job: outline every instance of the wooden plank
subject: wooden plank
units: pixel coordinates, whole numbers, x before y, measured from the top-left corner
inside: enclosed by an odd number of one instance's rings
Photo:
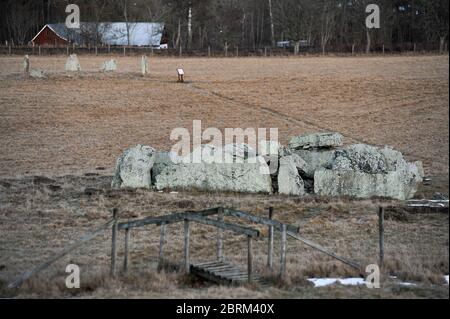
[[[186,219],[207,225],[218,227],[234,232],[238,234],[244,234],[248,236],[255,237],[259,237],[260,234],[259,231],[248,227],[239,226],[231,223],[216,220],[210,219],[205,217],[192,214],[186,216]]]
[[[130,229],[126,229],[125,232],[125,243],[124,247],[125,247],[124,257],[123,272],[126,274],[128,272],[129,254],[129,247],[130,233]]]
[[[15,288],[19,286],[26,280],[35,274],[41,271],[49,266],[54,262],[66,255],[83,244],[91,240],[108,229],[114,224],[114,220],[112,219],[98,228],[91,232],[86,233],[77,241],[69,245],[59,252],[53,255],[44,262],[31,270],[27,271],[22,274],[14,281],[8,285],[8,288]]]
[[[251,236],[247,236],[248,253],[248,257],[247,259],[248,263],[247,266],[248,278],[248,282],[251,283],[252,281],[253,263],[252,238]]]
[[[267,267],[271,270],[273,270],[273,257],[274,233],[274,227],[273,225],[269,225],[268,228],[268,248]],[[273,218],[273,207],[269,207],[269,219],[272,220]]]
[[[184,221],[187,215],[193,214],[197,214],[201,216],[208,216],[217,214],[218,208],[212,208],[208,209],[197,211],[175,212],[167,215],[153,217],[153,216],[137,220],[119,223],[119,229],[124,229],[128,228],[141,227],[146,225],[155,224],[159,225],[163,223],[169,224],[171,223]]]
[[[210,261],[206,262],[193,264],[194,267],[204,267],[204,266],[216,264],[217,265],[221,264],[223,263],[216,261],[218,260],[213,260],[215,261]]]
[[[190,235],[189,224],[189,220],[186,219],[184,222],[184,266],[186,273],[190,273],[189,254]]]
[[[234,269],[234,266],[232,265],[221,265],[223,266],[218,266],[210,268],[205,268],[204,267],[205,271],[212,272],[217,272],[225,270]]]
[[[110,274],[113,278],[116,274],[116,269],[117,249],[117,241],[118,225],[117,221],[118,217],[118,209],[114,207],[113,212],[113,218],[114,222],[112,226],[111,253],[111,263]]]
[[[315,243],[296,234],[295,234],[288,232],[287,233],[290,237],[294,238],[315,249],[320,251],[325,254],[342,262],[358,270],[359,271],[361,271],[361,266],[355,262],[347,259],[336,254]]]
[[[281,248],[280,267],[280,277],[283,278],[284,278],[286,270],[286,244],[287,240],[286,235],[287,228],[286,225],[283,224],[281,230]]]
[[[276,229],[281,230],[282,224],[281,222],[266,217],[258,216],[245,212],[237,210],[232,209],[224,208],[224,214],[235,217],[239,218],[243,218],[255,223],[263,224],[264,225],[268,226],[273,225]],[[287,225],[287,231],[293,232],[294,233],[298,233],[299,231],[299,227],[297,226],[291,225]]]
[[[379,207],[378,215],[379,219],[379,263],[382,267],[384,260],[384,215],[385,211],[384,207]]]
[[[223,229],[219,227],[217,227],[217,236],[216,251],[216,255],[218,260],[222,260],[223,258]],[[223,209],[221,206],[218,210],[218,218],[217,216],[218,221],[222,222],[223,220]]]

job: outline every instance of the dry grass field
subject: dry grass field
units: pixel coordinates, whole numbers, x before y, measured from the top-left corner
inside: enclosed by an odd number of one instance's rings
[[[306,197],[301,199],[276,195],[259,195],[204,193],[160,193],[144,190],[111,190],[109,186],[117,157],[126,148],[141,143],[163,150],[170,148],[169,134],[176,127],[192,128],[192,120],[202,120],[203,127],[255,127],[278,128],[281,143],[286,143],[291,136],[314,131],[338,131],[344,135],[346,143],[362,142],[379,145],[390,145],[404,153],[408,160],[423,160],[426,175],[433,177],[433,185],[422,187],[417,196],[428,197],[437,191],[448,195],[449,111],[449,56],[340,57],[207,59],[203,58],[150,58],[150,75],[143,77],[139,74],[139,57],[117,57],[118,71],[109,75],[98,71],[105,57],[80,56],[83,73],[74,75],[64,72],[65,57],[31,57],[31,67],[46,70],[47,79],[25,79],[21,73],[21,57],[0,56],[0,297],[36,298],[47,297],[102,297],[195,298],[202,297],[233,298],[242,297],[269,298],[448,298],[448,288],[443,278],[449,271],[449,214],[418,214],[388,213],[386,224],[386,258],[381,289],[337,286],[314,289],[305,277],[358,276],[352,269],[297,242],[288,241],[286,281],[271,288],[249,286],[234,288],[211,285],[174,272],[182,262],[182,225],[170,225],[167,252],[168,268],[160,274],[155,272],[160,230],[153,226],[133,232],[130,274],[113,280],[108,277],[110,238],[109,232],[64,258],[16,290],[6,289],[6,284],[50,255],[108,219],[111,207],[119,207],[122,220],[223,204],[258,214],[266,214],[269,206],[275,207],[276,218],[301,226],[303,236],[365,265],[377,262],[377,210],[380,200],[359,200]],[[193,226],[191,258],[199,261],[211,259],[214,254],[214,228]],[[225,243],[225,256],[244,266],[246,261],[245,239],[229,234]],[[81,268],[81,290],[65,289],[65,265],[76,262]],[[262,240],[255,242],[255,268],[270,277],[264,267],[267,242]],[[186,71],[186,84],[176,83],[176,69],[181,65]],[[119,261],[123,253],[123,234],[120,234]],[[415,286],[399,286],[398,280],[413,282]]]

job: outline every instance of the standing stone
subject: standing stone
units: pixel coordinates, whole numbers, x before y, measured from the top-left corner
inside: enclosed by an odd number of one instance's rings
[[[25,75],[28,76],[30,71],[29,55],[25,55],[23,61],[23,70]]]
[[[152,183],[151,172],[154,162],[155,150],[149,146],[137,145],[137,146],[124,151],[117,161],[115,174],[112,181],[111,188],[122,188],[126,187],[137,188],[150,188]]]
[[[167,167],[181,163],[182,159],[182,158],[178,156],[175,152],[156,152],[154,156],[154,163],[152,169],[152,181],[155,181],[157,176]]]
[[[281,194],[301,196],[305,194],[305,189],[303,181],[298,172],[297,165],[299,159],[292,155],[291,156],[280,157],[280,163],[278,175],[278,192]]]
[[[102,68],[101,66],[102,71],[108,72],[115,71],[117,68],[117,64],[115,60],[113,59],[106,61],[102,63]]]
[[[143,55],[142,54],[141,61],[141,71],[142,75],[144,75],[148,73],[148,61],[147,56]]]
[[[78,58],[76,54],[71,54],[67,59],[65,67],[66,72],[67,71],[76,72],[81,71],[81,66],[79,62]]]
[[[296,136],[292,138],[289,143],[289,148],[295,150],[299,149],[322,148],[326,148],[339,147],[343,145],[343,136],[339,133],[315,133],[311,134]]]

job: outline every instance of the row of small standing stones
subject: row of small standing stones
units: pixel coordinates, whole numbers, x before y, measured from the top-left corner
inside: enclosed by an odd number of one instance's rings
[[[23,61],[23,71],[25,75],[35,78],[45,78],[45,72],[38,69],[34,69],[30,68],[30,60],[28,55],[25,55]],[[74,72],[81,72],[81,65],[78,58],[76,54],[71,54],[67,59],[65,66],[65,71]],[[117,62],[113,59],[111,59],[103,62],[101,67],[101,71],[109,72],[117,70]],[[141,72],[143,76],[149,72],[148,61],[147,56],[143,55],[141,58],[141,64],[140,62]]]

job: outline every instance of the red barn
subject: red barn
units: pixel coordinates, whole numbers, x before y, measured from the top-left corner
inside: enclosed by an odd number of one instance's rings
[[[31,41],[33,45],[50,46],[66,45],[66,44],[76,41],[77,34],[73,30],[70,34],[70,30],[66,28],[63,24],[46,24],[36,35]]]

